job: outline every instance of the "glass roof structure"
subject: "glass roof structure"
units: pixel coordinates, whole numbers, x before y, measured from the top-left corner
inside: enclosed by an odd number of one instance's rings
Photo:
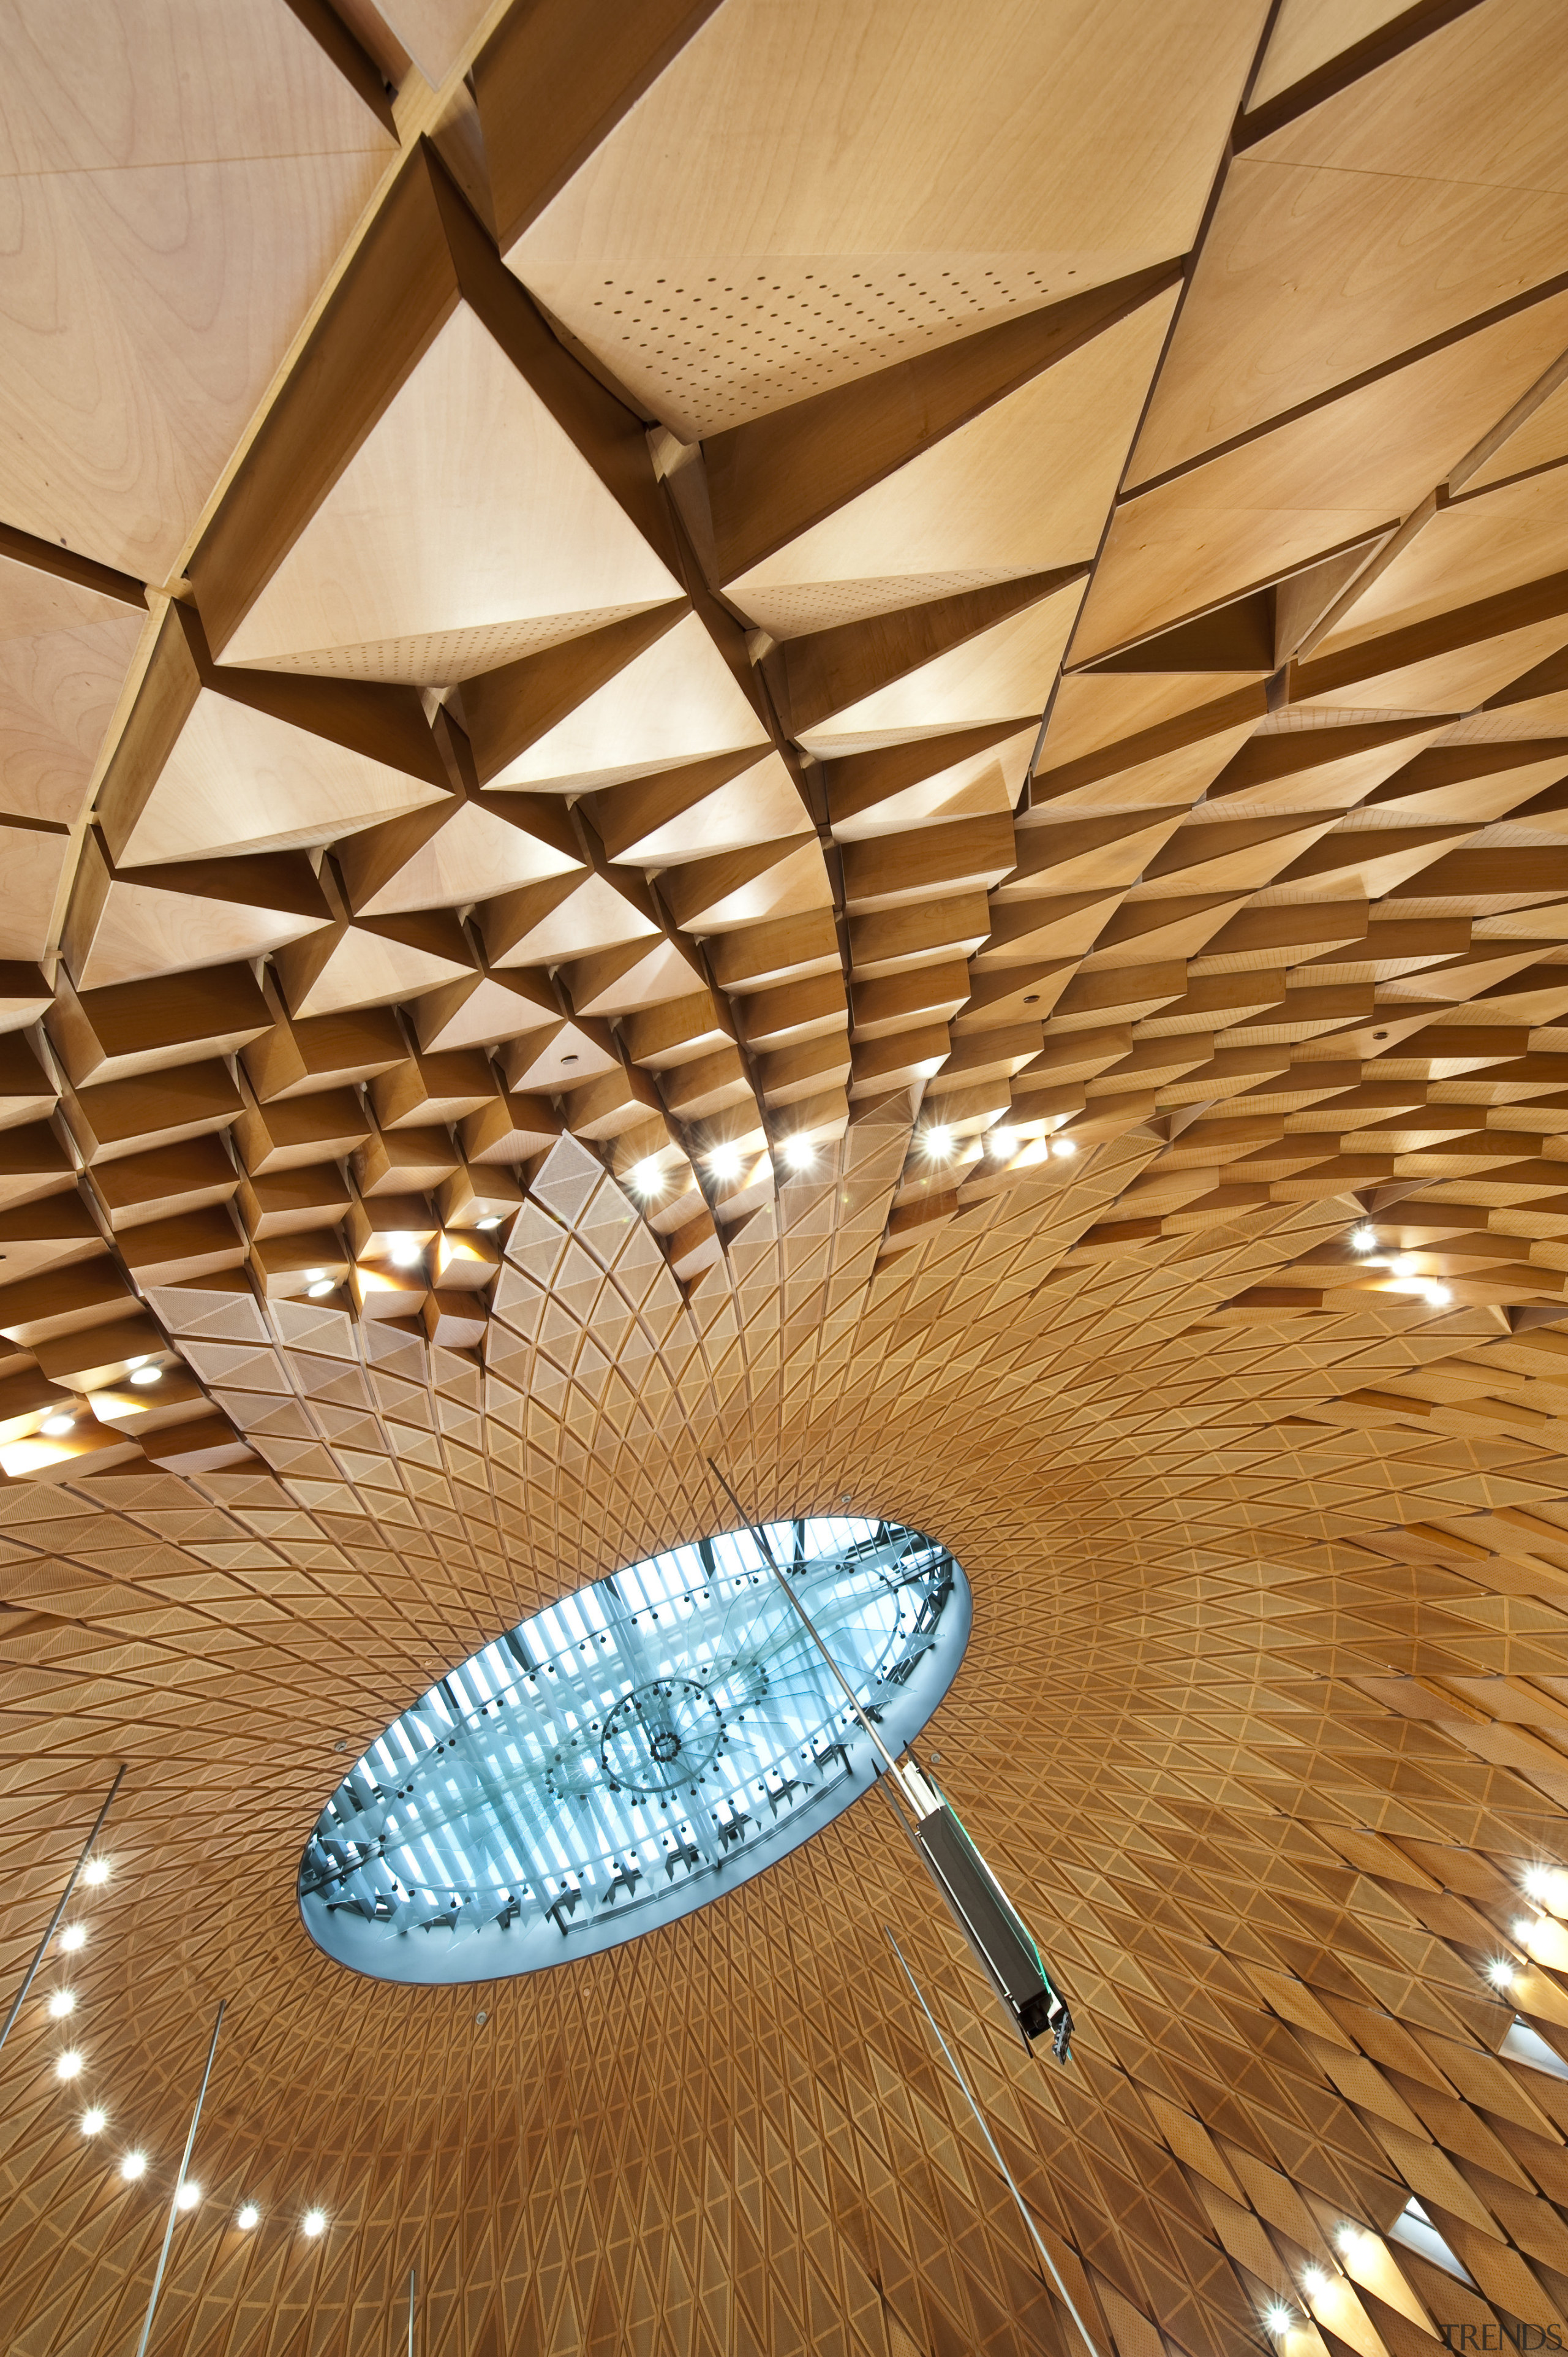
[[[479,1649],[396,1718],[348,1772],[311,1833],[299,1872],[299,1904],[308,1932],[328,1954],[370,1976],[417,1984],[470,1983],[540,1969],[616,1944],[723,1896],[829,1823],[875,1780],[875,1748],[744,1529],[643,1561],[577,1590]],[[972,1599],[962,1569],[938,1542],[901,1525],[852,1517],[775,1523],[766,1536],[834,1660],[895,1755],[917,1735],[951,1683],[968,1639]]]

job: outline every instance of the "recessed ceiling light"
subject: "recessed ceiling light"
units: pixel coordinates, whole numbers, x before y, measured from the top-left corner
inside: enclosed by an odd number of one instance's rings
[[[129,1380],[132,1384],[137,1387],[146,1387],[158,1383],[162,1379],[162,1370],[155,1364],[145,1364],[131,1371]]]
[[[75,1430],[75,1418],[70,1413],[60,1412],[50,1415],[42,1424],[40,1429],[44,1434],[52,1437],[65,1437]]]
[[[106,2125],[106,2113],[101,2108],[95,2106],[88,2109],[82,2115],[81,2123],[81,2133],[88,2136],[94,2136],[101,2132]]]
[[[1051,1145],[1051,1153],[1058,1158],[1070,1158],[1076,1156],[1079,1150],[1077,1143],[1071,1137],[1058,1137],[1053,1139]]]
[[[201,2198],[201,2188],[196,2180],[187,2179],[180,2186],[176,2195],[176,2205],[178,2210],[188,2212],[193,2210],[199,2203]]]
[[[56,2019],[65,2018],[75,2009],[76,2000],[74,1992],[69,1989],[59,1989],[53,1993],[48,2002],[48,2012],[50,2018]]]
[[[313,1299],[322,1298],[330,1294],[336,1289],[334,1280],[328,1278],[307,1286],[307,1297]]]
[[[236,2216],[236,2225],[242,2231],[250,2232],[260,2222],[260,2212],[255,2204],[248,2202],[242,2206]]]
[[[739,1147],[732,1144],[724,1144],[713,1149],[707,1157],[711,1174],[722,1182],[738,1176],[743,1165],[743,1156]]]
[[[126,2181],[136,2181],[145,2173],[147,2164],[145,2155],[139,2151],[131,2151],[123,2158],[120,2168],[120,2174]]]
[[[942,1125],[934,1125],[925,1128],[921,1142],[928,1156],[933,1158],[944,1158],[951,1152],[952,1135],[950,1129]]]
[[[409,1267],[420,1259],[422,1248],[419,1242],[412,1233],[397,1232],[388,1237],[388,1255],[394,1265]]]
[[[1352,1249],[1360,1254],[1369,1253],[1376,1250],[1378,1243],[1377,1231],[1369,1225],[1363,1223],[1352,1230],[1348,1240]]]
[[[797,1134],[784,1139],[782,1146],[784,1159],[790,1168],[800,1171],[807,1170],[814,1167],[816,1160],[816,1149],[811,1140],[804,1135]]]
[[[501,1214],[490,1214],[477,1220],[476,1228],[483,1232],[496,1230],[501,1223]]]
[[[998,1159],[1008,1159],[1017,1151],[1019,1143],[1018,1133],[1011,1127],[1002,1126],[992,1131],[987,1137],[988,1151]]]
[[[663,1182],[662,1169],[656,1157],[647,1157],[636,1163],[630,1174],[633,1186],[642,1195],[650,1196],[660,1191]]]
[[[76,1953],[85,1944],[87,1935],[85,1927],[80,1923],[73,1923],[67,1926],[60,1936],[59,1946],[65,1953]],[[89,1878],[102,1880],[103,1876],[94,1878],[90,1875]]]
[[[303,2233],[311,2238],[318,2237],[325,2230],[327,2221],[325,2213],[318,2209],[313,2209],[305,2213],[301,2222]]]
[[[59,2054],[55,2066],[57,2077],[64,2081],[69,2081],[78,2076],[81,2071],[83,2059],[81,2053],[73,2049]]]
[[[91,1886],[100,1886],[107,1880],[110,1869],[108,1861],[102,1857],[95,1857],[88,1862],[83,1872],[83,1881]]]

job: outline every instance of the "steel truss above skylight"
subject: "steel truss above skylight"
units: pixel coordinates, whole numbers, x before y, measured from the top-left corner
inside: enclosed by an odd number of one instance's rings
[[[327,1953],[365,1974],[396,1982],[460,1984],[534,1970],[615,1944],[724,1895],[825,1825],[874,1781],[874,1747],[745,1530],[646,1560],[578,1590],[499,1638],[445,1675],[369,1748],[328,1802],[306,1846],[298,1885],[306,1927]],[[895,1754],[918,1733],[951,1682],[969,1635],[971,1598],[964,1573],[939,1543],[898,1524],[835,1517],[773,1524],[767,1536],[831,1653]]]

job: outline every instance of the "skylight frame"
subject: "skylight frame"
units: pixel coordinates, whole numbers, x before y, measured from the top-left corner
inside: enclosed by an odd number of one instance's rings
[[[759,1557],[750,1533],[741,1529],[643,1560],[556,1600],[448,1671],[385,1728],[343,1779],[313,1830],[299,1872],[299,1905],[309,1936],[338,1961],[377,1978],[439,1986],[486,1980],[567,1963],[683,1916],[742,1883],[831,1821],[874,1781],[874,1749]],[[968,1641],[972,1607],[967,1579],[941,1543],[901,1525],[843,1515],[774,1523],[767,1535],[891,1749],[911,1741],[948,1688]]]

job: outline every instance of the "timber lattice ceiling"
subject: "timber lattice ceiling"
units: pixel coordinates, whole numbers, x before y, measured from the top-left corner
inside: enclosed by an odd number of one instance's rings
[[[138,2330],[212,2007],[231,2004],[157,2327],[158,2357],[384,2357],[417,2264],[425,2357],[945,2357],[1082,2347],[907,1995],[880,1927],[897,1924],[1103,2357],[1230,2357],[1287,2298],[1286,2357],[1427,2357],[1464,2328],[1568,2327],[1568,1930],[1520,1885],[1568,1856],[1568,57],[1554,0],[6,0],[0,107],[0,1752],[7,1857],[0,1963],[17,1978],[116,1762],[128,1762],[70,2027],[85,2071],[62,2087],[41,1994],[5,2051],[0,2298],[14,2357],[108,2357]],[[439,1672],[570,1587],[722,1525],[706,1455],[768,1516],[854,1510],[935,1534],[974,1583],[971,1652],[932,1728],[954,1798],[1036,1923],[1081,2025],[1070,2072],[1024,2059],[869,1803],[730,1898],[645,1941],[484,1992],[371,1986],[311,1947],[293,1898],[303,1841],[350,1756]]]

